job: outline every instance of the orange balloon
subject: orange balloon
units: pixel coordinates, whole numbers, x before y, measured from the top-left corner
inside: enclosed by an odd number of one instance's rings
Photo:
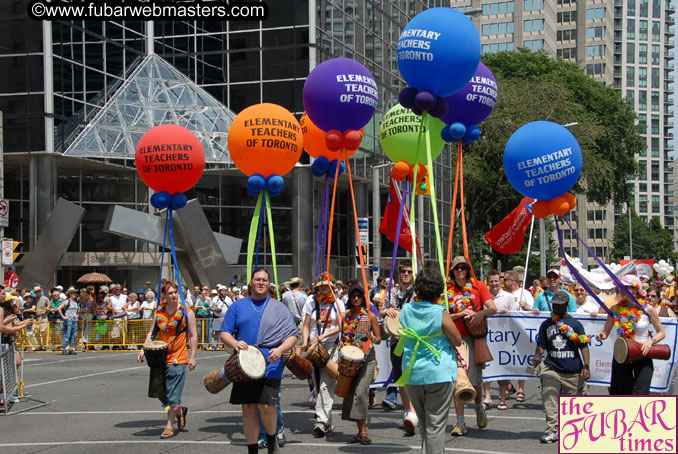
[[[566,198],[562,196],[558,196],[549,201],[548,204],[551,213],[558,216],[561,216],[565,214],[569,211],[569,204]]]
[[[228,132],[228,147],[231,158],[236,166],[247,175],[260,174],[265,177],[276,174],[281,176],[289,172],[300,158],[303,146],[303,137],[300,125],[292,113],[281,106],[269,103],[261,103],[249,107],[240,112],[233,121]]]
[[[541,219],[546,218],[550,214],[549,201],[539,200],[532,207],[532,213],[536,218]]]
[[[326,143],[326,132],[314,125],[305,112],[299,122],[302,130],[304,142],[304,148],[312,157],[316,158],[322,156],[326,157],[329,161],[340,159],[344,159],[341,149],[334,151],[328,150]],[[354,149],[346,149],[347,157],[351,156],[357,151],[357,147]],[[360,134],[361,140],[364,134],[364,128],[357,132]]]
[[[420,182],[423,179],[427,173],[428,175],[428,168],[422,164],[418,164],[417,173],[417,177]],[[414,166],[412,166],[410,170],[410,178],[412,179],[414,176]]]
[[[577,203],[576,197],[572,194],[570,193],[566,193],[561,196],[567,200],[569,208],[568,211],[569,211],[575,208]]]
[[[408,163],[404,161],[400,161],[395,163],[391,171],[391,175],[393,179],[397,181],[401,181],[405,179],[409,175],[410,171],[410,167]]]

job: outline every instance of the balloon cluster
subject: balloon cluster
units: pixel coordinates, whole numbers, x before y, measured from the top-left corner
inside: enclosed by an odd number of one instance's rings
[[[409,109],[417,115],[422,115],[423,112],[428,112],[432,117],[439,118],[446,114],[448,110],[448,104],[444,97],[436,95],[433,91],[428,89],[418,90],[413,87],[407,87],[400,91],[398,98],[400,105]]]
[[[159,209],[172,208],[170,209],[177,210],[183,208],[187,203],[187,196],[183,193],[177,193],[170,195],[167,191],[162,191],[153,194],[150,199],[150,203],[154,208]]]
[[[666,277],[673,273],[674,267],[672,266],[663,259],[653,265],[653,268],[658,278],[662,280]]]
[[[503,161],[505,173],[510,183],[520,194],[538,200],[532,207],[532,214],[538,218],[543,218],[551,214],[561,216],[576,207],[576,198],[568,192],[579,178],[582,166],[582,154],[578,143],[572,134],[564,127],[556,123],[545,121],[536,121],[523,126],[514,133],[506,144]]]
[[[254,174],[249,177],[247,183],[247,190],[249,194],[256,197],[258,194],[266,188],[270,197],[276,197],[281,193],[284,183],[283,179],[280,175],[274,174],[265,177],[260,174]]]
[[[415,167],[404,161],[398,161],[393,167],[391,171],[391,177],[396,181],[402,181],[406,179],[413,183]],[[428,174],[429,168],[422,164],[417,164],[417,188],[423,190],[427,190]]]

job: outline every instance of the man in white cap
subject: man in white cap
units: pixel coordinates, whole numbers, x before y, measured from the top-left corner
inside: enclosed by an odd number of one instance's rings
[[[569,301],[567,309],[568,313],[576,313],[576,303],[573,295],[563,289],[561,285],[561,279],[559,271],[556,269],[550,269],[546,274],[547,282],[548,284],[546,289],[536,297],[532,310],[533,314],[538,314],[543,311],[549,313],[553,310],[552,309],[550,301],[553,297],[553,293],[557,291],[563,291],[569,295]]]
[[[233,303],[233,302],[229,296],[227,296],[228,289],[225,285],[219,284],[217,286],[218,295],[213,298],[210,305],[210,308],[214,316],[214,319],[212,323],[214,341],[213,348],[216,350],[220,341],[220,329],[227,311]]]
[[[288,308],[292,314],[296,325],[300,326],[302,319],[302,310],[304,307],[306,301],[307,295],[298,289],[303,285],[303,279],[300,277],[293,277],[290,281],[290,291],[283,294],[281,300]]]

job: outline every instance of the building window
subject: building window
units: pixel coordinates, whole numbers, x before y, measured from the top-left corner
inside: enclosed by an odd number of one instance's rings
[[[626,76],[627,80],[627,87],[634,87],[635,81],[635,68],[631,66],[627,68],[627,72]]]
[[[651,95],[651,110],[654,111],[659,111],[659,101],[660,97],[658,91],[653,91]]]
[[[658,42],[660,41],[661,29],[661,25],[659,21],[653,21],[652,24],[652,41],[654,42]]]
[[[627,3],[627,14],[630,15],[635,15],[636,11],[636,0],[628,0]]]
[[[627,19],[627,38],[630,39],[635,39],[635,19]]]
[[[659,65],[660,63],[660,46],[658,45],[652,45],[652,53],[651,57],[653,66],[654,65]]]
[[[604,37],[606,28],[605,26],[597,26],[595,27],[587,27],[587,38],[590,39],[596,38],[600,38]]]
[[[576,22],[576,11],[566,11],[562,12],[558,12],[557,15],[557,23],[561,24],[563,23]]]
[[[660,211],[660,196],[658,195],[652,195],[652,212],[655,213],[659,213]]]
[[[659,162],[657,161],[652,161],[651,166],[651,180],[654,181],[659,181],[660,179]]]
[[[641,43],[640,45],[639,43],[639,63],[642,64],[647,64],[648,61],[647,56],[647,44],[645,44]]]
[[[647,91],[645,90],[641,90],[639,91],[639,95],[638,106],[639,110],[646,111],[647,109]]]
[[[639,39],[642,40],[647,40],[648,38],[648,21],[646,20],[640,20],[639,23]]]
[[[591,8],[587,9],[587,20],[592,20],[603,19],[605,16],[606,9],[607,8],[604,7],[600,8]]]
[[[543,9],[544,4],[543,0],[524,0],[524,11],[539,11]]]
[[[534,19],[532,20],[525,20],[524,23],[524,31],[527,32],[531,32],[542,31],[543,29],[543,19]]]
[[[588,64],[586,67],[586,73],[589,75],[601,75],[605,73],[605,64],[603,63],[597,63],[595,64]]]
[[[539,50],[543,48],[543,40],[525,40],[523,44],[525,48],[531,49],[531,50],[535,51]]]
[[[648,204],[647,195],[641,194],[639,196],[639,212],[642,213],[647,213],[648,209]]]
[[[639,11],[639,16],[644,17],[648,17],[648,0],[640,0]]]
[[[606,45],[602,44],[601,45],[597,45],[589,46],[586,47],[586,53],[587,57],[593,57],[604,56],[605,54],[605,46]]]
[[[647,68],[643,67],[640,67],[638,72],[639,76],[639,85],[637,85],[641,88],[646,88],[647,86]]]

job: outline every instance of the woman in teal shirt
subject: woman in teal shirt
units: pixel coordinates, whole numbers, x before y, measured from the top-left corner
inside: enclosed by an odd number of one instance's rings
[[[404,329],[395,353],[403,354],[403,377],[395,384],[404,385],[417,414],[422,439],[421,452],[428,454],[444,454],[445,430],[450,406],[453,400],[457,369],[456,355],[453,346],[461,345],[461,337],[445,307],[433,302],[444,292],[444,283],[439,273],[434,270],[424,270],[418,275],[414,285],[415,302],[403,306],[399,318]]]

